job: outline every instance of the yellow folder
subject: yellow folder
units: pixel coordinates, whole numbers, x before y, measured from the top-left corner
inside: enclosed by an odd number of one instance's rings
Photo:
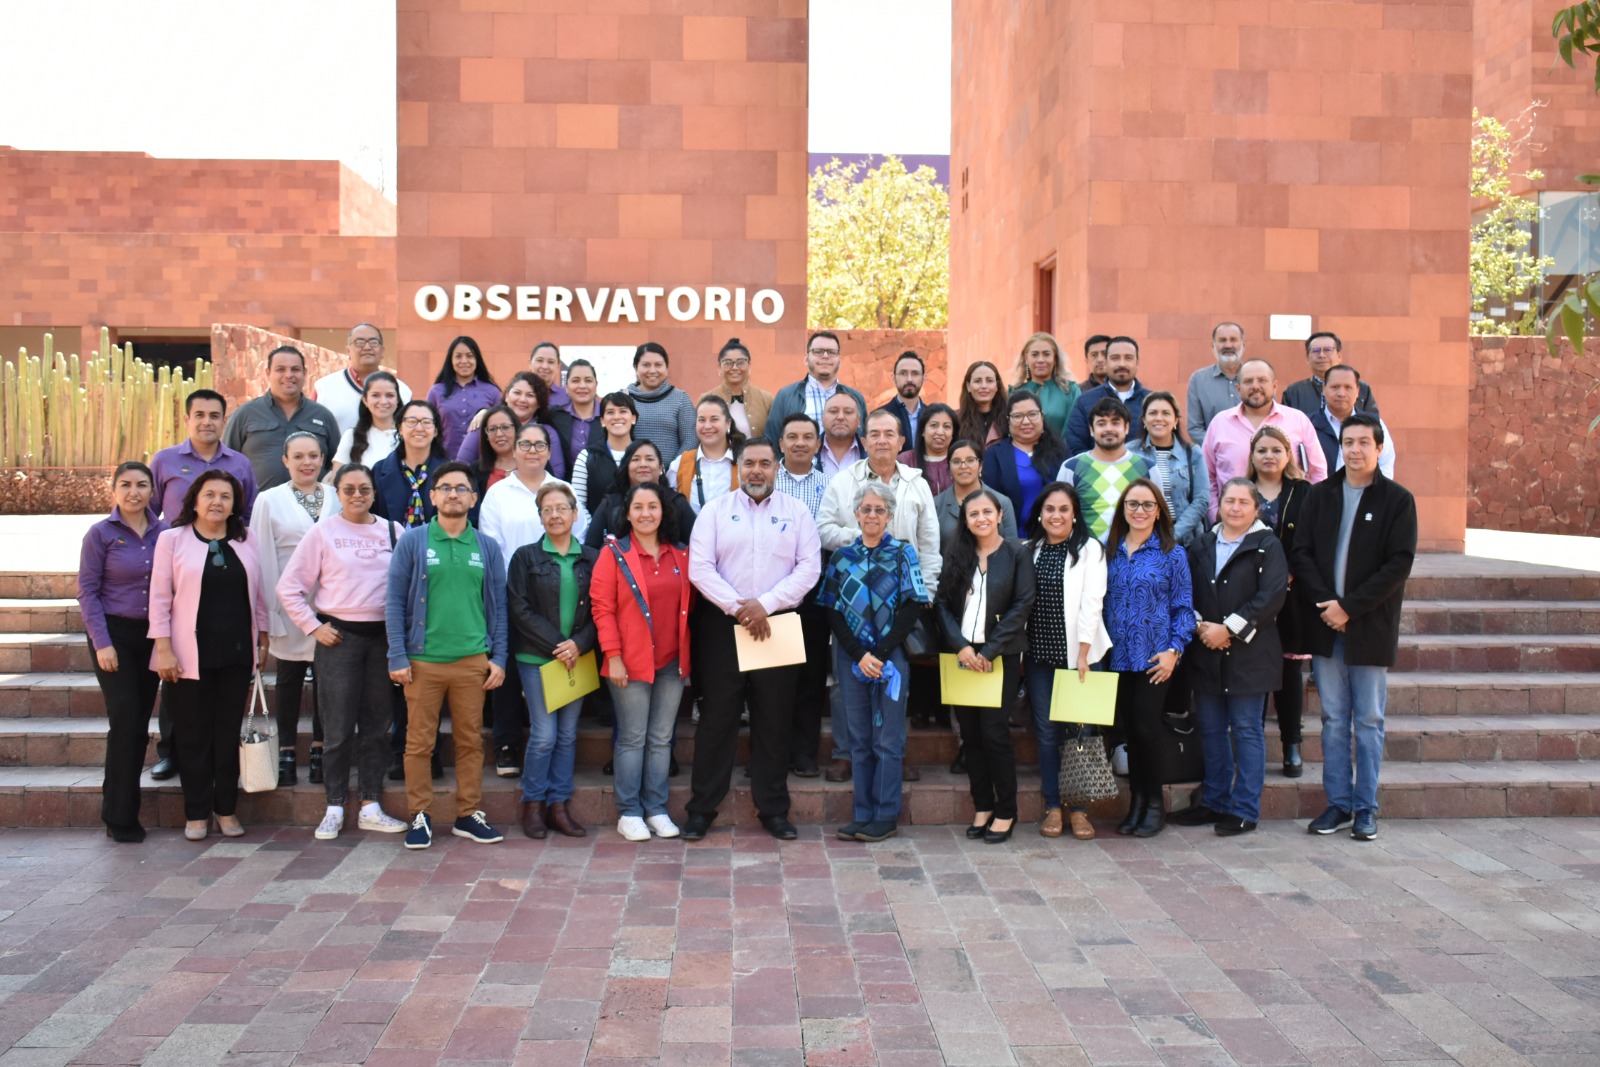
[[[1002,707],[1003,673],[997,660],[991,672],[979,672],[960,667],[956,654],[942,653],[939,657],[941,685],[941,701],[946,704],[973,707]]]
[[[1089,672],[1085,681],[1080,682],[1077,670],[1055,670],[1049,717],[1051,721],[1110,726],[1114,723],[1118,676],[1114,671]]]
[[[600,688],[596,654],[592,650],[579,656],[570,673],[558,659],[541,666],[540,670],[546,711],[550,714]]]

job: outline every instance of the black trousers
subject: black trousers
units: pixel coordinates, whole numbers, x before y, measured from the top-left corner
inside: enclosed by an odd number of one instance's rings
[[[180,679],[175,688],[175,757],[182,787],[186,821],[207,820],[213,813],[228,817],[236,814],[238,793],[240,733],[253,678],[253,664],[246,664],[202,669],[199,680]]]
[[[1305,661],[1285,658],[1283,662],[1283,675],[1281,687],[1273,696],[1272,702],[1276,711],[1281,743],[1286,744],[1300,744],[1303,740],[1303,717],[1305,685],[1303,672]]]
[[[313,707],[313,745],[321,745],[324,739],[323,729],[317,696],[318,689],[312,661],[295,661],[277,660],[276,665],[275,694],[275,714],[281,750],[292,752],[298,748],[298,730],[307,675],[311,675],[310,685]]]
[[[831,650],[831,631],[824,610],[807,601],[799,609],[805,646],[806,662],[798,680],[791,743],[791,757],[797,764],[807,760],[813,763],[818,761],[822,720],[825,713],[831,714],[827,678],[832,667]]]
[[[1162,795],[1163,783],[1159,782],[1151,757],[1161,740],[1160,733],[1164,728],[1161,720],[1171,689],[1171,681],[1155,685],[1143,671],[1121,671],[1119,675],[1115,718],[1116,724],[1124,733],[1128,752],[1130,787],[1154,799]]]
[[[710,604],[703,606],[693,656],[694,671],[701,689],[701,717],[695,734],[696,746],[687,812],[712,817],[730,788],[737,752],[741,713],[748,702],[750,713],[750,784],[755,805],[760,816],[787,816],[790,801],[787,782],[790,765],[796,698],[802,668],[798,665],[744,673],[739,670],[734,632],[737,622]]]
[[[104,696],[108,719],[108,730],[102,792],[102,821],[110,827],[130,827],[139,825],[140,781],[149,740],[149,722],[156,702],[159,678],[149,667],[154,644],[147,636],[148,620],[108,615],[105,620],[118,661],[118,670],[108,673],[95,666],[95,675]]]
[[[1020,655],[1005,655],[998,660],[998,668],[1002,673],[1002,695],[1000,708],[953,705],[965,753],[970,791],[976,812],[991,811],[996,819],[1005,820],[1017,818],[1017,781],[1016,762],[1008,719],[1021,683]]]

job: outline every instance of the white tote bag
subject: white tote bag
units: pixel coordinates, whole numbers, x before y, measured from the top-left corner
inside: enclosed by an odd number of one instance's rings
[[[276,789],[278,779],[279,741],[274,717],[268,711],[262,675],[258,669],[255,674],[248,712],[241,729],[239,762],[240,770],[240,788],[248,794]],[[259,725],[253,721],[259,710],[263,720]]]

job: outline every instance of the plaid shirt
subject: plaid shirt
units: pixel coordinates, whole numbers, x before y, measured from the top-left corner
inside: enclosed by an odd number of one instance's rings
[[[808,375],[805,381],[805,395],[806,413],[821,427],[823,414],[828,400],[840,391],[840,383],[836,380],[826,389],[813,378]]]
[[[815,521],[827,486],[828,478],[820,469],[815,467],[803,477],[792,474],[784,465],[780,464],[776,475],[775,486],[776,491],[800,500],[807,508]]]

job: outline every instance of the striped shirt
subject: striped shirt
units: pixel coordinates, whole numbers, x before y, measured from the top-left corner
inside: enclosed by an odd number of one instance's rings
[[[786,466],[779,464],[775,484],[776,491],[800,500],[807,508],[814,521],[817,517],[819,509],[827,488],[828,478],[821,470],[814,467],[803,476],[797,476],[791,473]]]

